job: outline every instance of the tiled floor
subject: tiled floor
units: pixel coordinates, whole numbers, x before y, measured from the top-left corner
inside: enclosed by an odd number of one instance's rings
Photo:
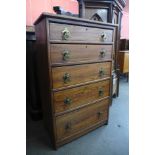
[[[52,150],[47,132],[44,128],[43,123],[42,121],[33,121],[29,119],[27,121],[27,155],[128,155],[129,153],[129,146],[128,123],[129,122],[128,118],[129,112],[129,97],[128,84],[125,79],[121,79],[120,84],[120,90],[119,97],[114,99],[113,98],[113,103],[111,107],[110,106],[109,124],[106,126],[101,127],[78,139],[70,143],[63,146],[56,151]]]

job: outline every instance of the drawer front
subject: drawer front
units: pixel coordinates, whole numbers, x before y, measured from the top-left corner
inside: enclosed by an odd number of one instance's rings
[[[107,99],[106,99],[99,102],[84,108],[80,109],[76,111],[71,112],[61,116],[56,117],[57,138],[57,141],[60,141],[66,138],[68,138],[72,136],[76,133],[81,131],[94,125],[98,123],[103,122],[107,120],[108,120],[109,101],[108,99]]]
[[[67,89],[62,91],[54,92],[54,101],[55,113],[63,112],[67,110],[74,109],[78,107],[95,101],[96,100],[101,99],[104,97],[110,96],[110,80],[105,80],[103,81],[94,83],[86,85],[80,87],[76,87],[71,89]]]
[[[95,80],[102,79],[108,77],[110,77],[111,73],[111,62],[104,62],[104,63],[86,64],[82,65],[68,66],[60,67],[56,67],[52,69],[53,84],[53,88],[59,88],[68,86],[76,84],[78,84]]]
[[[88,45],[70,44],[51,44],[50,55],[51,64],[63,64],[61,65],[68,63],[89,62],[105,60],[109,60],[112,59],[112,45]]]
[[[54,23],[50,23],[49,29],[50,35],[50,40],[61,41],[72,41],[89,42],[100,42],[98,43],[107,42],[112,42],[113,40],[113,30],[109,29],[93,28],[81,26],[63,24]]]

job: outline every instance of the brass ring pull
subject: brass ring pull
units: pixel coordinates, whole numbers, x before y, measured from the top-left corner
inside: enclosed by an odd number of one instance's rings
[[[63,60],[66,61],[70,58],[70,52],[68,50],[64,50],[63,55]]]
[[[102,77],[105,75],[105,72],[103,68],[100,68],[99,72],[99,76]]]
[[[103,88],[99,88],[99,96],[103,96],[104,93]]]
[[[103,32],[101,36],[102,41],[105,41],[107,38],[107,36],[105,32]]]
[[[62,32],[62,39],[64,40],[68,40],[69,36],[70,38],[70,33],[68,29],[66,27]]]
[[[99,118],[103,115],[103,112],[101,111],[97,113]]]
[[[103,49],[100,51],[100,55],[103,59],[105,56],[106,50],[104,49]]]
[[[64,100],[64,102],[66,105],[71,104],[72,100],[70,98],[66,97]]]
[[[70,82],[70,77],[71,77],[69,73],[65,73],[63,77],[64,83],[66,83]]]
[[[71,129],[71,122],[69,122],[65,124],[65,129],[67,130]]]

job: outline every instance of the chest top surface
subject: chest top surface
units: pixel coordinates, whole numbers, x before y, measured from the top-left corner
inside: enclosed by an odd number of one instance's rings
[[[117,27],[118,25],[119,24],[106,23],[98,21],[94,21],[87,19],[80,18],[67,16],[63,15],[56,15],[48,13],[42,13],[34,23],[34,25],[36,25],[42,21],[42,20],[46,18],[49,22],[55,22],[62,23],[64,22],[70,24],[76,24],[74,25],[79,24],[85,26],[97,26],[104,27],[102,26],[107,27],[105,26],[112,27]]]

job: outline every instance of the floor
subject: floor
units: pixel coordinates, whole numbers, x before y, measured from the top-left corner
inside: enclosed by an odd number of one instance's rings
[[[128,118],[129,114],[129,99],[128,82],[123,77],[120,82],[120,90],[119,97],[113,99],[113,103],[111,107],[110,106],[109,124],[106,126],[101,127],[74,141],[68,144],[67,144],[60,148],[56,151],[52,150],[51,146],[50,145],[50,141],[48,135],[45,130],[42,121],[33,121],[29,119],[27,121],[27,155],[128,155],[129,153],[129,134],[128,132],[129,122]]]

